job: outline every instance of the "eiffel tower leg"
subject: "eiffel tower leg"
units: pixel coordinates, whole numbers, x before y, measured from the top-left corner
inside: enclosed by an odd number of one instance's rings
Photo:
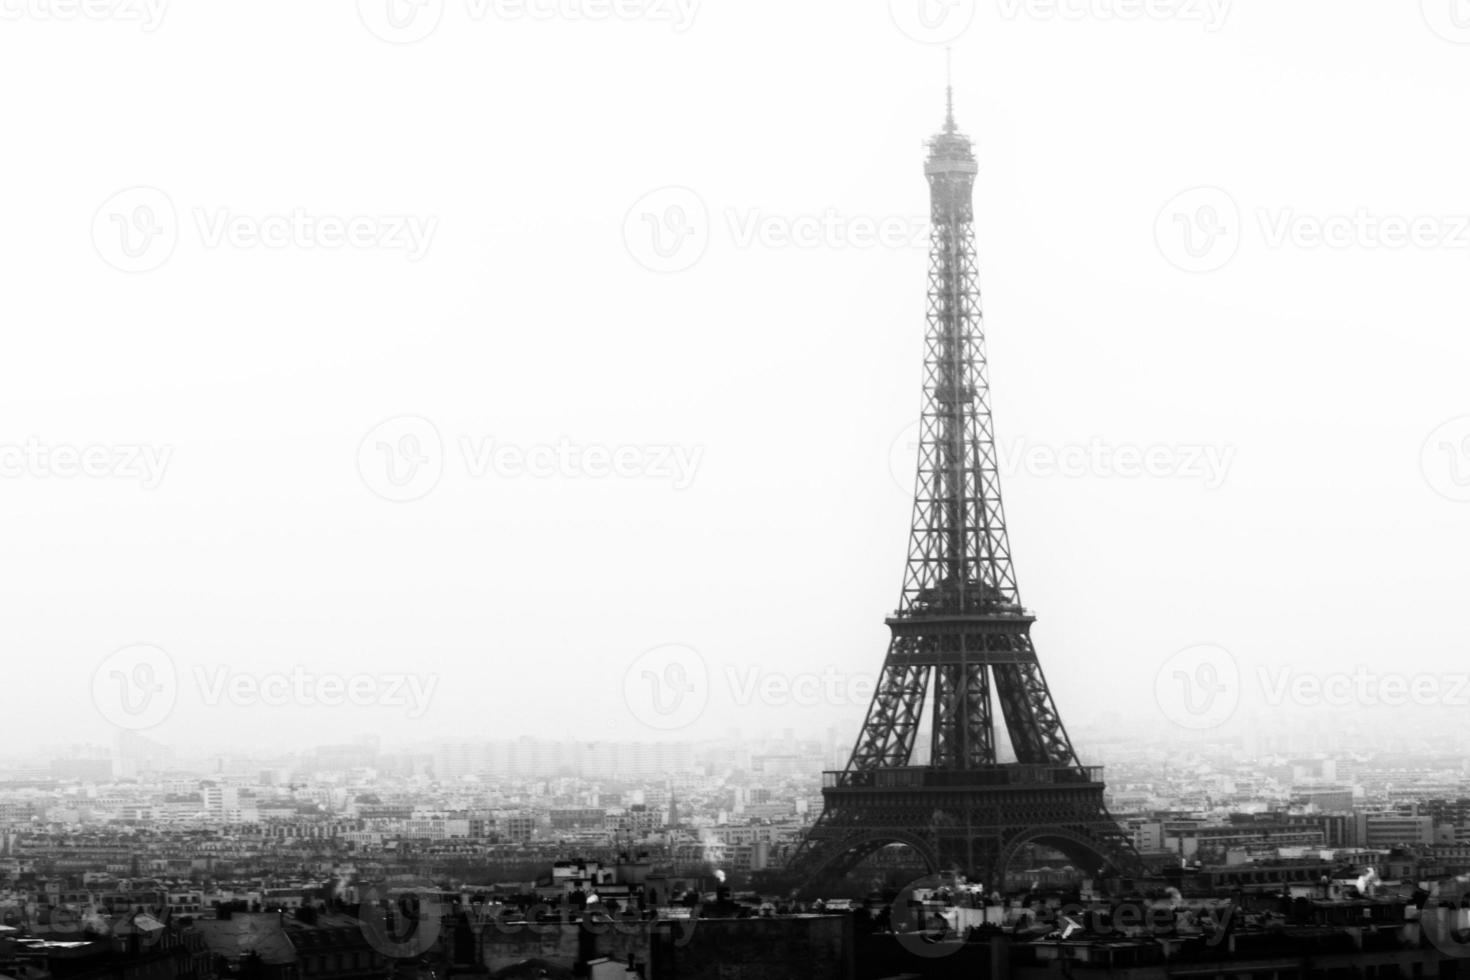
[[[894,653],[907,654],[913,643],[907,638],[895,637],[890,648],[890,653],[861,734],[849,764],[850,768],[869,768],[906,764],[910,757],[924,703],[930,670],[927,666],[895,663]]]
[[[954,637],[962,647],[955,653],[960,662],[936,667],[934,721],[930,765],[960,768],[993,765],[996,760],[993,742],[993,723],[991,717],[989,671],[984,663],[964,663],[964,636]]]
[[[995,668],[999,695],[1008,730],[1018,761],[1028,764],[1075,764],[1076,757],[1056,710],[1039,665],[1034,662],[1000,665]]]

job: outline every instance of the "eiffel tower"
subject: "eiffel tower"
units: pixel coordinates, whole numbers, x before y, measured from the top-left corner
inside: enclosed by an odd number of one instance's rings
[[[1002,888],[1005,869],[1024,846],[1034,844],[1059,850],[1085,873],[1133,872],[1139,864],[1130,840],[1105,809],[1102,768],[1081,765],[1055,707],[1029,633],[1034,617],[1021,605],[1002,506],[974,246],[972,191],[978,168],[970,140],[955,126],[952,85],[943,130],[930,140],[926,171],[931,193],[931,234],[924,397],[911,539],[900,605],[888,622],[892,639],[866,720],[845,770],[824,773],[824,810],[786,867],[791,880],[809,885],[844,874],[889,844],[907,844],[933,872],[957,870],[991,888]],[[915,745],[927,700],[931,704],[928,764],[915,765]],[[998,760],[993,704],[998,704],[1015,762]]]

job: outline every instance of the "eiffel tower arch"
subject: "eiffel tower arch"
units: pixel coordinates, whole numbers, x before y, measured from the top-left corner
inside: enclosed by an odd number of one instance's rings
[[[791,878],[809,883],[843,875],[889,844],[905,844],[931,872],[957,870],[990,887],[1000,887],[1007,866],[1028,843],[1057,849],[1086,873],[1132,872],[1140,865],[1130,839],[1106,811],[1102,768],[1081,765],[1058,713],[1029,633],[1035,618],[1020,602],[1002,503],[974,243],[972,195],[977,166],[971,142],[955,125],[952,88],[943,131],[930,140],[925,170],[932,195],[924,390],[912,528],[899,608],[887,620],[892,640],[861,732],[844,770],[824,773],[824,810],[786,866]],[[996,742],[996,721],[1002,723],[1016,761],[999,761]],[[928,760],[916,765],[916,744],[928,706]]]

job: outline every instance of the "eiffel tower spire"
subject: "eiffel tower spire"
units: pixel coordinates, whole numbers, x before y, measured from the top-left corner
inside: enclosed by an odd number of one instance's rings
[[[899,606],[887,622],[892,635],[879,683],[845,771],[827,774],[824,813],[794,858],[793,869],[807,875],[820,866],[849,866],[875,848],[898,840],[919,848],[930,862],[1003,869],[1008,854],[1028,840],[1047,840],[1093,866],[1132,864],[1135,855],[1102,803],[1101,769],[1081,766],[1055,707],[1029,633],[1035,619],[1021,604],[1003,508],[974,238],[973,187],[979,169],[971,141],[955,124],[952,84],[943,129],[929,141],[925,172],[930,187],[931,221],[923,391],[912,528]],[[928,704],[930,741],[927,766],[915,766],[915,744]],[[997,705],[1015,761],[1002,760],[996,740]],[[1045,829],[1060,814],[1067,827]],[[936,829],[950,820],[963,830]]]
[[[954,114],[953,81],[953,53],[952,48],[946,48],[946,57],[947,83],[946,89],[947,111],[944,130],[947,134],[956,132],[956,126]]]

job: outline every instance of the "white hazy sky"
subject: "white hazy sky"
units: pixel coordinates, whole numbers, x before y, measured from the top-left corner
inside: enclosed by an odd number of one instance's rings
[[[7,753],[58,741],[109,741],[119,719],[181,748],[309,744],[372,731],[391,742],[520,735],[631,739],[790,728],[855,727],[866,704],[824,692],[798,705],[743,689],[752,678],[871,677],[884,654],[910,523],[905,436],[919,408],[926,254],[910,240],[866,245],[864,223],[902,232],[927,213],[922,142],[942,121],[945,40],[953,43],[957,115],[978,143],[977,234],[1012,541],[1040,652],[1064,717],[1079,725],[1107,710],[1168,724],[1176,651],[1220,647],[1182,671],[1239,668],[1234,700],[1261,699],[1260,669],[1323,678],[1361,666],[1452,685],[1466,668],[1465,561],[1470,544],[1470,215],[1464,97],[1470,86],[1470,6],[1457,2],[1124,0],[823,2],[622,0],[617,4],[257,0],[253,3],[0,0],[4,380],[0,387],[0,636]],[[292,674],[371,677],[363,705],[261,704],[245,686],[210,703],[215,682],[246,684]],[[1160,448],[1155,474],[1130,477],[1090,457],[1064,475],[1044,463],[1091,447]],[[662,716],[636,701],[644,670],[688,685]],[[477,475],[464,445],[531,451],[538,475],[517,470],[513,455]],[[146,716],[135,644],[166,650]],[[389,482],[384,451],[429,460],[404,487]],[[596,477],[597,453],[622,448],[626,475]],[[95,476],[68,476],[68,449],[87,450]],[[132,446],[167,455],[161,473],[131,463]],[[395,677],[437,685],[419,705]],[[330,238],[350,218],[355,245]]]

